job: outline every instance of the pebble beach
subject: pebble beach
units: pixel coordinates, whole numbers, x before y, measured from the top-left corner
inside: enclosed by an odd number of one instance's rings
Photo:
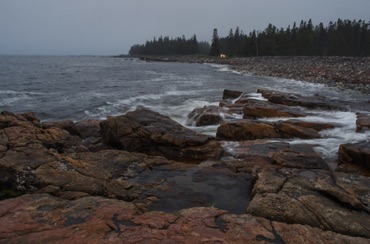
[[[299,80],[308,82],[324,84],[330,87],[337,87],[343,89],[352,89],[366,94],[370,94],[370,57],[340,57],[334,56],[322,57],[300,56],[272,56],[250,57],[213,58],[209,57],[190,56],[166,57],[141,57],[140,58],[149,61],[169,61],[205,63],[213,63],[229,65],[231,69],[243,73],[261,76],[268,76],[282,78]]]

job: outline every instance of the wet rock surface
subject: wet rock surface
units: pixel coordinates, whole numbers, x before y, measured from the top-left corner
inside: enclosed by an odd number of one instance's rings
[[[325,99],[309,98],[297,95],[273,91],[259,90],[266,99],[257,100],[239,91],[225,91],[223,99],[219,106],[196,108],[189,118],[197,121],[203,115],[210,113],[216,118],[221,118],[217,138],[195,132],[173,121],[167,117],[146,109],[141,109],[119,116],[100,121],[83,121],[76,123],[69,121],[41,123],[33,113],[19,114],[3,111],[0,116],[0,191],[13,191],[24,195],[0,201],[0,243],[75,243],[136,242],[173,243],[317,243],[329,241],[337,243],[368,243],[370,239],[370,186],[368,154],[369,144],[366,127],[366,116],[358,115],[357,122],[363,129],[357,130],[363,141],[338,145],[338,167],[333,167],[319,152],[314,140],[326,137],[325,131],[336,130],[341,124],[317,122],[308,119],[317,109],[331,111],[342,108]],[[198,127],[214,124],[211,116],[200,123]],[[288,138],[306,138],[310,143],[297,142]],[[357,129],[354,123],[353,132]]]

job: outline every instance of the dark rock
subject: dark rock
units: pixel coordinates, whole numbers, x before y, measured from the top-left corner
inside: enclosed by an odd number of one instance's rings
[[[82,138],[97,137],[101,137],[100,130],[100,120],[87,120],[74,123],[74,122],[70,120],[65,120],[67,121],[47,122],[43,122],[42,125],[44,129],[54,128],[53,127],[61,129],[68,131],[71,135],[75,135],[78,136]]]
[[[217,106],[206,106],[202,108],[197,108],[192,111],[188,116],[189,119],[191,123],[189,124],[193,124],[193,122],[196,126],[200,126],[215,125],[220,124],[220,123],[223,119],[221,115],[222,113],[226,113],[227,109]]]
[[[138,194],[143,191],[140,184],[130,183],[128,180],[138,175],[145,170],[153,167],[158,164],[161,165],[171,164],[167,159],[157,157],[148,158],[144,155],[136,155],[128,152],[115,150],[105,150],[94,153],[87,152],[70,155],[60,155],[52,162],[46,163],[38,167],[34,173],[38,180],[45,186],[56,186],[60,188],[65,196],[65,192],[72,192],[75,194],[85,193],[89,195],[96,195],[116,198],[121,199],[134,199],[138,198]],[[61,196],[62,192],[57,192],[57,196]]]
[[[66,121],[47,122],[43,122],[42,125],[44,129],[57,128],[68,131],[71,135],[73,135],[80,136],[80,135],[76,129],[75,126],[74,122],[70,120],[66,120]]]
[[[101,137],[100,128],[100,120],[85,120],[83,121],[82,121],[75,123],[75,128],[81,138],[100,137]]]
[[[329,170],[329,166],[317,153],[313,151],[312,146],[306,145],[290,145],[290,146],[281,150],[269,154],[269,157],[274,161],[271,163],[285,167],[300,169],[322,169]]]
[[[356,132],[365,132],[366,130],[370,130],[370,114],[365,114],[359,113],[357,114],[356,127]]]
[[[254,119],[257,118],[264,118],[285,117],[302,117],[306,116],[298,109],[295,109],[291,107],[271,103],[263,101],[255,100],[248,100],[245,104],[243,111],[244,115],[244,118]]]
[[[109,145],[104,144],[102,138],[100,130],[100,122],[102,121],[96,120],[84,120],[86,121],[82,121],[75,123],[74,127],[78,134],[83,140],[82,141],[82,145],[88,149],[90,151],[94,152],[103,150],[112,149]]]
[[[354,164],[366,167],[368,169],[370,169],[370,142],[358,142],[360,143],[348,144],[344,144],[340,145],[338,155],[339,153],[339,164]]]
[[[338,109],[345,110],[344,108],[339,106],[338,101],[331,101],[323,97],[319,96],[305,96],[298,94],[287,93],[275,91],[267,90],[263,90],[259,89],[257,92],[262,94],[264,98],[268,99],[268,101],[273,103],[280,104],[288,106],[299,106],[314,109],[329,109],[327,110]]]
[[[282,138],[298,138],[307,139],[316,138],[320,138],[321,136],[319,133],[320,131],[329,129],[333,129],[334,127],[333,125],[320,123],[311,122],[307,122],[294,120],[288,120],[290,121],[286,121],[278,122],[274,123],[275,127],[279,132]]]
[[[72,135],[79,136],[82,140],[82,144],[87,150],[92,151],[98,151],[112,148],[102,143],[102,139],[100,131],[100,120],[88,120],[82,121],[75,123],[69,120],[66,121],[52,122],[43,122],[42,125],[44,129],[57,128],[68,131]]]
[[[220,125],[217,130],[217,137],[222,139],[233,140],[250,140],[272,138],[301,138],[305,139],[316,138],[321,138],[319,131],[334,128],[334,126],[327,124],[309,122],[295,121],[279,121],[274,123],[270,123],[258,121],[248,120],[239,120],[241,121],[225,122]]]
[[[244,121],[225,122],[220,125],[217,130],[217,137],[221,139],[234,140],[251,140],[267,138],[279,138],[280,136],[278,132],[275,129],[273,125],[267,123],[259,122],[248,120],[242,120]]]
[[[140,190],[133,186],[136,185],[126,181],[135,176],[146,169],[152,168],[156,164],[163,165],[173,163],[162,157],[148,157],[142,154],[133,154],[125,151],[109,150],[94,153],[83,150],[82,141],[77,137],[71,136],[67,131],[55,127],[51,127],[46,129],[31,122],[19,115],[3,114],[0,118],[1,123],[6,121],[7,127],[0,130],[0,141],[2,153],[0,160],[0,189],[11,189],[23,192],[34,192],[39,191],[72,198],[86,195],[97,195],[113,197],[123,199],[135,199]]]
[[[231,211],[243,212],[247,204],[248,179],[241,179],[234,173],[227,169],[214,169],[210,167],[197,167],[168,160],[163,157],[151,156],[119,150],[103,150],[96,152],[84,151],[79,148],[83,142],[70,135],[67,131],[54,127],[46,129],[35,125],[28,121],[19,120],[16,116],[6,114],[7,118],[1,117],[2,121],[9,120],[13,126],[0,130],[1,142],[4,146],[4,155],[0,160],[0,191],[4,190],[23,193],[45,193],[68,200],[84,198],[88,196],[100,196],[134,202],[142,211],[172,209],[176,211],[186,207],[203,206],[218,204],[222,207]],[[188,158],[195,158],[207,151],[202,145],[184,148],[181,153]],[[232,195],[239,205],[235,207],[223,198],[226,193]],[[52,142],[55,138],[55,143],[60,143],[60,148],[54,148]],[[197,186],[203,186],[207,191],[198,191]],[[230,184],[237,185],[233,189],[229,188]]]
[[[231,99],[235,99],[239,97],[244,93],[240,91],[238,91],[226,89],[223,92],[223,94],[222,99],[224,100]]]
[[[197,133],[184,127],[167,117],[145,109],[140,109],[122,116],[114,117],[110,117],[105,121],[101,121],[101,130],[103,138],[103,142],[116,148],[133,152],[142,152],[151,155],[165,156],[165,157],[182,161],[197,162],[213,158],[218,158],[222,155],[223,150],[219,143],[209,136]]]
[[[231,156],[235,159],[225,160],[225,164],[231,169],[236,172],[246,172],[251,173],[255,167],[264,168],[286,168],[309,169],[318,169],[329,170],[327,163],[314,151],[312,146],[305,144],[291,145],[285,142],[271,142],[260,140],[256,140],[254,141],[245,141],[241,142],[237,145],[234,145]]]

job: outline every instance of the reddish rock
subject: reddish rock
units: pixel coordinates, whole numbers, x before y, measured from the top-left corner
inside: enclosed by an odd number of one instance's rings
[[[52,197],[46,194],[39,195],[25,195],[21,197],[0,202],[0,243],[26,243],[30,242],[39,243],[142,243],[146,242],[163,243],[261,243],[265,242],[294,243],[318,243],[329,240],[335,243],[368,243],[369,239],[339,234],[304,225],[282,223],[246,214],[240,215],[233,215],[218,209],[205,207],[185,209],[176,213],[155,212],[141,213],[134,204],[112,199],[106,199],[99,197],[87,197],[71,201],[64,200]]]

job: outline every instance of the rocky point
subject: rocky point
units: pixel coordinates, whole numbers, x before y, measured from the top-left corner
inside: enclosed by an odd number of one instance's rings
[[[275,91],[258,90],[264,100],[256,100],[241,91],[226,90],[218,106],[196,108],[189,116],[190,123],[199,127],[210,125],[219,127],[215,136],[201,134],[179,124],[167,117],[147,109],[141,109],[103,120],[42,122],[32,113],[19,114],[0,112],[0,190],[3,196],[0,202],[0,243],[172,243],[370,243],[370,185],[369,138],[360,142],[338,145],[337,167],[333,167],[317,151],[312,143],[289,143],[288,138],[321,139],[324,131],[337,129],[338,123],[308,122],[300,119],[309,116],[317,110],[323,111],[344,110],[350,108],[344,104],[334,104],[328,99],[315,96],[309,97]],[[357,115],[357,133],[368,134],[367,111]]]

